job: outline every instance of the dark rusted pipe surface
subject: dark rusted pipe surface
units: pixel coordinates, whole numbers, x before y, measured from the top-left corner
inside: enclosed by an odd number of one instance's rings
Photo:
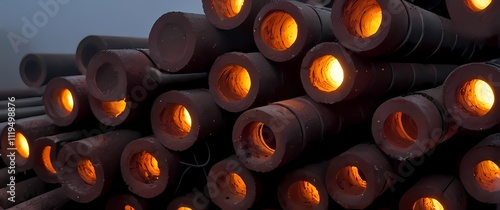
[[[388,189],[391,184],[391,177],[386,176],[387,173],[393,173],[393,169],[389,161],[383,153],[373,144],[358,144],[335,158],[331,159],[326,174],[326,185],[329,195],[338,203],[345,208],[352,209],[362,209],[368,207],[378,197]]]
[[[152,198],[158,196],[168,187],[173,183],[177,181],[178,167],[180,158],[177,154],[170,151],[166,148],[162,146],[154,136],[150,136],[134,140],[126,146],[122,153],[120,162],[121,168],[121,172],[123,179],[129,187],[129,190],[135,194],[145,198]]]
[[[330,8],[316,7],[309,4],[305,4],[297,1],[284,1],[272,0],[261,9],[255,20],[253,34],[255,42],[260,52],[269,59],[279,62],[289,61],[295,58],[302,60],[302,58],[309,49],[322,42],[336,40],[332,32],[332,25],[330,19]]]
[[[33,88],[29,88],[28,87],[24,88],[8,89],[0,90],[0,100],[8,100],[8,98],[15,97],[16,100],[24,98],[39,97],[43,95],[45,87]]]
[[[99,52],[103,50],[118,49],[147,48],[148,44],[148,38],[128,37],[110,36],[94,35],[90,35],[81,40],[77,48],[76,53],[76,65],[81,73],[85,75],[86,74],[88,65],[92,57]]]
[[[374,60],[359,56],[343,47],[337,43],[330,42],[317,45],[309,51],[304,58],[301,69],[301,75],[302,84],[308,95],[316,101],[322,103],[335,103],[344,100],[349,100],[362,97],[365,98],[377,98],[383,95],[391,95],[400,94],[408,91],[432,88],[442,84],[446,78],[457,66],[453,65],[439,65],[412,63],[392,63],[379,60]]]
[[[59,207],[63,206],[71,200],[65,195],[65,191],[61,188],[57,188],[57,189],[52,190],[25,201],[11,208],[8,209],[13,210],[25,210],[29,209],[46,210],[53,210]]]
[[[77,68],[75,64],[75,58],[73,54],[28,54],[21,60],[20,67],[20,74],[22,79],[27,86],[32,87],[40,87],[46,84],[53,78],[62,76],[79,75],[80,73]]]
[[[445,18],[449,18],[450,16],[448,10],[446,6],[446,0],[405,0],[415,5],[431,12]]]
[[[42,97],[30,97],[28,98],[21,98],[17,99],[13,102],[10,101],[6,99],[1,101],[0,102],[0,108],[6,108],[8,107],[9,103],[14,104],[16,108],[29,107],[38,106],[43,105],[43,102]]]
[[[248,109],[266,105],[271,102],[287,99],[305,94],[303,88],[297,85],[300,81],[298,76],[299,68],[293,63],[275,63],[268,60],[260,53],[247,53],[231,52],[218,57],[211,69],[209,75],[209,90],[216,103],[222,108],[231,112],[241,112]]]
[[[19,182],[15,183],[15,185],[7,186],[1,189],[0,190],[0,206],[6,209],[21,203],[42,194],[51,190],[55,187],[54,186],[46,183],[37,177],[35,177]],[[13,203],[11,199],[15,199]]]
[[[148,210],[149,208],[148,201],[145,199],[132,194],[117,194],[119,195],[112,196],[108,201],[106,205],[106,210]]]
[[[208,21],[216,27],[220,29],[227,30],[234,30],[232,29],[240,30],[248,34],[252,33],[253,24],[258,13],[270,0],[202,0],[203,8],[205,14]]]
[[[121,180],[116,178],[120,176],[120,160],[121,154],[124,148],[130,141],[140,138],[141,134],[135,131],[129,130],[117,130],[103,134],[76,141],[71,142],[63,146],[59,151],[56,168],[58,178],[68,197],[73,200],[82,203],[88,203],[118,187]]]
[[[16,108],[15,111],[9,111],[8,109],[4,109],[0,110],[0,122],[8,122],[9,120],[9,114],[11,115],[15,114],[14,119],[19,120],[25,118],[27,118],[41,115],[45,115],[45,107],[43,106],[35,106],[31,107],[28,107]],[[13,107],[15,106],[11,106],[9,107]]]
[[[183,196],[180,196],[172,200],[168,205],[166,209],[169,210],[189,209],[196,210],[207,210],[209,209],[205,203],[204,202],[206,201],[202,201],[198,200],[198,195],[194,193],[193,193],[188,194]]]

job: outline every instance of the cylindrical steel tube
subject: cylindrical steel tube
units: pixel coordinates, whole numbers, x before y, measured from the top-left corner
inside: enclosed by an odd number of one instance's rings
[[[55,78],[48,83],[43,98],[45,109],[49,117],[53,120],[55,125],[62,126],[68,126],[76,123],[80,123],[88,119],[91,115],[91,111],[88,100],[88,95],[86,78],[83,74],[78,76],[72,76]]]
[[[136,104],[132,102],[127,98],[122,100],[112,101],[103,101],[96,98],[91,95],[88,95],[88,99],[90,107],[92,112],[99,122],[105,125],[112,126],[116,126],[124,123],[129,122],[136,120],[141,114],[143,110],[143,103]]]
[[[281,62],[297,59],[302,60],[302,58],[309,49],[322,42],[336,40],[332,32],[332,25],[330,19],[330,8],[318,7],[296,1],[286,1],[272,0],[261,9],[255,20],[253,33],[255,42],[260,52],[267,58],[274,61]]]
[[[378,197],[388,189],[391,184],[391,177],[386,176],[387,173],[393,173],[393,169],[389,161],[379,149],[374,144],[358,144],[335,158],[331,159],[326,174],[326,185],[329,195],[338,203],[345,208],[352,209],[363,209],[367,207]]]
[[[86,74],[88,65],[92,57],[99,52],[103,50],[118,49],[147,48],[148,44],[148,38],[128,37],[110,36],[94,35],[90,35],[81,40],[77,48],[76,53],[76,65],[81,73],[84,75]]]
[[[8,89],[0,90],[0,100],[8,100],[8,98],[15,97],[16,100],[24,98],[39,97],[43,95],[45,87],[40,87],[38,88],[24,88]]]
[[[124,180],[129,187],[129,190],[135,194],[145,198],[152,198],[157,196],[164,192],[166,188],[176,181],[178,170],[179,158],[178,154],[173,153],[161,145],[154,136],[150,136],[131,141],[124,149],[122,153],[120,162],[121,168],[121,174]]]
[[[32,87],[40,87],[46,84],[53,78],[63,76],[79,75],[80,73],[77,68],[75,64],[75,58],[73,54],[28,54],[21,60],[20,69],[20,74],[22,79],[27,86]]]
[[[8,209],[11,210],[25,210],[29,209],[46,210],[53,210],[65,205],[65,204],[69,202],[70,200],[65,194],[64,190],[62,188],[58,188],[42,194],[30,199],[18,204],[11,208]]]
[[[447,111],[459,125],[467,129],[474,130],[485,130],[493,127],[500,122],[500,103],[495,102],[496,96],[500,96],[500,59],[482,63],[473,63],[462,65],[450,74],[443,84],[443,96],[444,105]]]
[[[419,157],[456,134],[458,127],[452,119],[448,115],[444,108],[442,99],[443,91],[442,86],[435,88],[409,94],[409,95],[393,98],[385,102],[377,108],[372,119],[372,131],[373,137],[380,149],[393,158],[400,160]]]
[[[297,85],[300,81],[298,76],[299,72],[299,68],[293,64],[281,63],[274,63],[268,60],[259,53],[247,53],[231,52],[218,57],[211,69],[209,75],[209,90],[216,103],[222,108],[231,112],[241,112],[248,109],[266,105],[271,102],[287,99],[305,94],[303,88]]]
[[[361,57],[343,47],[339,43],[328,42],[320,44],[309,50],[303,60],[300,75],[303,86],[308,95],[316,101],[322,103],[335,103],[344,100],[349,100],[362,97],[367,98],[377,98],[383,95],[391,95],[400,94],[408,91],[432,88],[442,84],[446,78],[457,66],[453,65],[439,65],[412,63],[393,63]]]
[[[195,210],[209,210],[208,206],[204,203],[199,203],[197,195],[198,194],[192,193],[182,196],[180,196],[172,200],[168,205],[166,209],[169,210],[190,210],[188,209]]]
[[[20,108],[15,108],[15,106],[8,106],[10,107],[14,107],[16,111],[9,111],[8,109],[4,109],[0,110],[0,122],[8,122],[10,117],[8,116],[11,115],[15,115],[13,118],[16,120],[20,120],[20,119],[38,116],[46,114],[45,107],[43,106],[24,107]]]
[[[219,30],[212,25],[203,14],[198,14],[179,12],[170,12],[161,16],[154,24],[149,35],[149,48],[151,53],[151,57],[158,67],[165,71],[182,73],[208,71],[210,66],[217,57],[227,52],[234,51],[242,51],[240,52],[254,51],[255,45],[252,41],[239,40],[251,37],[249,36]]]
[[[85,138],[85,135],[80,131],[72,131],[74,132],[63,133],[50,136],[41,137],[35,140],[33,144],[33,170],[35,171],[39,178],[48,183],[59,183],[59,182],[54,166],[58,164],[53,163],[57,160],[57,155],[64,144],[66,144],[72,141],[79,140]]]
[[[132,194],[117,194],[109,199],[106,205],[106,210],[148,210],[149,206],[147,200],[143,198],[136,196]]]
[[[203,7],[204,13],[211,24],[220,29],[227,30],[240,30],[248,34],[252,33],[253,25],[255,19],[257,15],[261,8],[267,4],[271,0],[202,0]]]
[[[60,182],[65,190],[68,197],[73,200],[82,203],[87,203],[92,201],[102,195],[108,194],[113,187],[118,187],[114,184],[120,183],[117,178],[120,174],[120,160],[121,154],[124,148],[130,141],[140,138],[141,134],[135,131],[129,130],[117,130],[103,134],[68,143],[60,149],[55,167]]]
[[[331,19],[333,27],[333,32],[343,46],[365,56],[389,57],[393,60],[400,59],[407,61],[412,61],[442,63],[462,63],[472,59],[479,49],[473,42],[462,38],[455,32],[451,21],[423,9],[403,0],[336,0],[333,5]]]
[[[54,186],[46,183],[37,177],[35,177],[16,183],[13,185],[7,186],[4,188],[0,189],[0,206],[6,209],[21,203],[51,190],[55,187]]]
[[[0,108],[7,108],[9,105],[9,103],[14,104],[16,108],[30,107],[43,105],[43,102],[42,97],[30,97],[28,98],[21,98],[17,99],[13,102],[10,101],[6,99],[0,101]]]
[[[463,210],[467,209],[467,197],[462,185],[457,177],[438,175],[433,175],[431,176],[426,176],[419,181],[403,195],[399,203],[399,209],[402,210],[429,209],[444,209]]]
[[[478,201],[489,203],[495,203],[500,204],[500,134],[498,133],[489,136],[483,140],[473,148],[467,152],[462,159],[460,166],[460,178],[467,192]]]

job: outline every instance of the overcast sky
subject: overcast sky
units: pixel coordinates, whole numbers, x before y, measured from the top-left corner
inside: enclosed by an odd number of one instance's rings
[[[26,86],[19,77],[19,63],[24,55],[30,53],[75,53],[79,41],[87,35],[115,35],[122,36],[147,37],[152,26],[158,17],[170,11],[180,11],[196,13],[203,13],[201,0],[149,0],[145,1],[133,0],[34,0],[27,1],[10,0],[5,0],[0,2],[0,46],[0,65],[2,76],[0,76],[0,89]],[[23,30],[23,26],[27,24],[33,24],[38,31],[29,33]],[[58,7],[50,6],[49,12],[39,5],[46,2],[57,2]],[[45,22],[34,22],[33,18],[43,16],[43,12],[49,19]],[[16,37],[23,41],[13,45],[11,39],[15,41],[12,37]]]

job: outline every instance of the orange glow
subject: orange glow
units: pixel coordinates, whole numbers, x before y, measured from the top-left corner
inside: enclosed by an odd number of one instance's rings
[[[265,153],[270,156],[275,153],[275,149],[271,148],[266,140],[267,139],[263,134],[264,123],[260,122],[258,123],[256,123],[253,130],[254,133],[252,135],[254,138],[254,144],[264,153]]]
[[[56,170],[53,167],[51,157],[51,146],[45,146],[42,152],[42,161],[47,171],[48,171],[53,174],[56,174]]]
[[[157,159],[152,155],[145,151],[141,151],[143,152],[138,153],[133,156],[131,160],[132,162],[131,166],[135,169],[136,169],[138,174],[142,177],[143,181],[147,183],[148,182],[154,181],[158,179],[160,175],[160,168],[159,168]]]
[[[180,207],[178,208],[176,209],[178,210],[193,210],[189,207]]]
[[[366,189],[367,187],[367,183],[364,177],[364,174],[355,166],[346,166],[338,172],[336,178],[336,182],[339,188],[345,192],[352,195],[359,195],[363,193]]]
[[[395,112],[388,117],[385,121],[384,126],[384,134],[386,139],[391,143],[400,147],[408,147],[415,143],[418,136],[418,128],[416,122],[408,115],[404,113],[400,112]]]
[[[74,100],[71,91],[68,89],[62,89],[60,93],[58,98],[58,102],[65,112],[69,113],[73,110],[74,106]]]
[[[416,201],[413,206],[413,210],[444,210],[444,208],[442,204],[437,200],[433,198],[431,198],[425,197],[427,198],[422,198]]]
[[[189,134],[191,130],[192,124],[192,119],[190,114],[186,107],[182,105],[178,104],[167,104],[160,114],[161,120],[163,124],[163,127],[166,131],[168,133],[179,138],[183,137]]]
[[[294,44],[297,38],[298,34],[298,26],[294,18],[289,14],[282,11],[273,11],[265,16],[262,22],[260,29],[260,35],[263,41],[274,50],[281,51],[287,50],[289,48]]]
[[[492,2],[492,0],[465,0],[465,4],[472,10],[476,12],[478,12],[486,9]]]
[[[17,152],[20,156],[24,158],[28,158],[30,153],[30,151],[29,144],[27,139],[22,133],[18,132],[17,132],[15,136],[15,145]]]
[[[240,199],[238,200],[243,200],[246,195],[247,191],[246,185],[244,181],[238,174],[234,173],[231,173],[227,176],[229,176],[229,184],[230,192],[234,195]]]
[[[106,102],[102,102],[102,108],[105,113],[112,116],[117,117],[125,111],[127,104],[126,100],[124,98],[123,100]]]
[[[362,38],[367,38],[371,36],[376,33],[379,29],[381,25],[383,16],[381,7],[376,0],[352,0],[345,6],[343,14],[344,24],[347,30],[353,35]]]
[[[309,70],[310,73],[309,76],[311,84],[318,89],[325,92],[332,92],[338,89],[342,83],[344,79],[344,74],[343,69],[338,60],[333,56],[329,55],[325,55],[314,60],[314,61]]]
[[[476,165],[474,169],[474,176],[478,185],[479,185],[484,189],[490,192],[493,192],[500,191],[500,169],[498,165],[494,162],[490,160],[485,160]]]
[[[79,162],[78,167],[78,172],[80,176],[83,180],[86,183],[90,185],[95,185],[96,181],[96,174],[95,169],[92,163],[89,159],[83,159]]]
[[[230,18],[234,17],[239,14],[243,6],[245,1],[243,0],[212,0],[213,9],[214,9],[221,19],[224,18]]]
[[[461,88],[459,92],[459,101],[464,108],[471,113],[478,116],[482,116],[488,113],[491,109],[495,101],[495,94],[493,90],[489,84],[482,80],[477,79],[473,79],[465,83]]]
[[[124,208],[124,210],[135,210],[135,208],[129,205],[126,205]]]
[[[219,73],[217,81],[217,88],[221,94],[225,97],[230,100],[240,100],[246,97],[251,87],[251,80],[250,76],[248,72],[244,67],[237,65],[228,65]]]
[[[319,205],[320,201],[320,196],[319,192],[315,186],[311,183],[306,181],[298,181],[290,185],[288,189],[288,195],[289,199],[300,204],[301,205],[305,207],[311,208],[315,208]]]

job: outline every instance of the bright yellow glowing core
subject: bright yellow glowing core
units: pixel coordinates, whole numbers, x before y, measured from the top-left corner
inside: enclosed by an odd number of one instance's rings
[[[314,60],[309,70],[309,76],[311,84],[315,87],[321,91],[328,92],[332,92],[338,89],[342,83],[344,79],[344,72],[342,67],[338,59],[333,56],[329,55],[325,55]]]
[[[245,1],[243,0],[211,0],[213,8],[219,16],[221,19],[226,18],[231,18],[237,16],[240,12],[243,6]]]
[[[83,180],[86,183],[90,185],[95,185],[96,181],[96,174],[95,169],[92,163],[89,159],[83,159],[79,162],[78,167],[78,172],[80,176]]]
[[[135,210],[135,208],[129,205],[125,205],[124,210]]]
[[[73,110],[74,104],[74,100],[71,91],[68,89],[63,89],[61,92],[59,97],[58,100],[64,110],[69,113]]]
[[[355,195],[359,195],[363,193],[366,189],[367,187],[367,183],[364,177],[364,174],[355,166],[347,166],[343,168],[337,173],[336,179],[336,183],[338,187],[346,193],[348,194]]]
[[[405,113],[401,112],[395,112],[386,118],[384,125],[384,135],[388,142],[394,145],[399,147],[406,148],[414,144],[418,137],[418,127],[416,123],[413,118]]]
[[[492,2],[492,0],[465,0],[465,4],[472,10],[475,12],[478,12],[483,10],[487,8]]]
[[[351,0],[345,7],[343,11],[343,16],[344,24],[347,30],[353,35],[362,38],[367,38],[371,36],[376,33],[379,29],[381,25],[383,17],[382,10],[380,6],[376,0]]]
[[[127,103],[125,99],[122,99],[124,100],[105,102],[102,102],[102,108],[105,113],[112,116],[117,117],[122,114],[125,110],[127,105]]]
[[[219,91],[226,100],[235,101],[240,100],[246,97],[251,87],[251,79],[247,69],[239,65],[228,65],[219,73],[216,86]]]
[[[186,107],[182,105],[178,104],[173,104],[169,103],[171,104],[166,104],[164,108],[161,112],[160,116],[162,124],[162,128],[169,134],[180,138],[188,135],[191,130],[192,124],[192,119],[190,114]]]
[[[485,160],[476,165],[474,169],[474,176],[476,180],[477,184],[487,191],[492,192],[500,191],[500,169],[498,165],[494,162],[490,160]]]
[[[465,83],[461,88],[459,92],[459,101],[465,109],[473,114],[478,116],[482,116],[488,113],[492,108],[495,101],[495,94],[493,90],[489,84],[482,80],[477,79],[473,79]]]
[[[152,155],[148,152],[144,151],[141,152],[136,154],[132,157],[131,162],[132,160],[131,166],[133,170],[134,168],[142,179],[141,180],[147,183],[154,181],[155,181],[159,178],[160,174],[160,168],[159,168],[157,159]]]
[[[193,210],[191,208],[187,207],[180,207],[176,210]]]
[[[47,171],[48,171],[53,174],[56,174],[56,170],[53,167],[51,157],[51,146],[46,146],[42,151],[42,161]]]
[[[442,204],[437,200],[433,198],[424,197],[426,198],[422,198],[416,201],[413,206],[413,210],[444,210],[444,208]]]
[[[288,195],[289,199],[305,207],[310,208],[315,208],[319,205],[320,201],[320,196],[319,192],[315,186],[311,183],[307,181],[297,181],[290,185],[288,189]]]
[[[281,11],[273,11],[265,16],[261,24],[260,31],[260,35],[262,39],[267,45],[273,49],[278,51],[282,51],[286,50],[292,46],[295,42],[297,38],[298,34],[298,26],[294,18],[289,14],[285,12]]]
[[[27,139],[22,133],[18,132],[17,132],[15,136],[15,146],[19,155],[24,158],[28,158],[29,157],[30,151],[29,144]]]

